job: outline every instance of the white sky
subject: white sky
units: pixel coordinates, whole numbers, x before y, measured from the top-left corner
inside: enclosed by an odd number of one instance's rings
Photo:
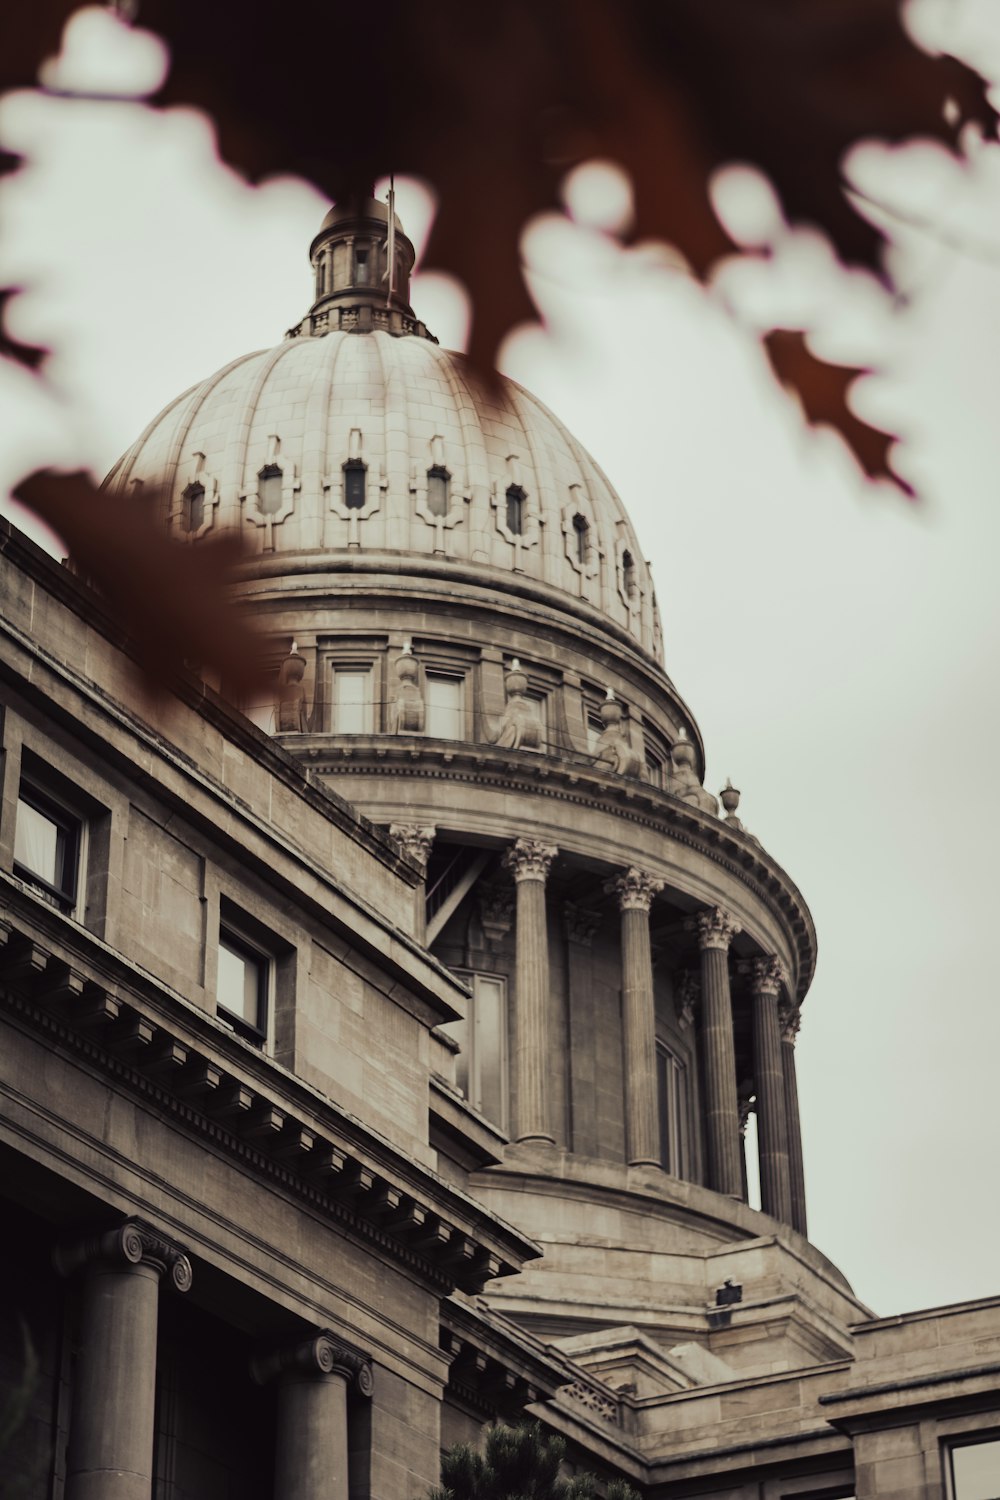
[[[930,229],[907,233],[897,266],[909,305],[891,316],[864,278],[838,274],[815,236],[784,237],[771,271],[735,270],[710,298],[646,251],[622,255],[597,234],[551,219],[526,236],[525,251],[549,327],[511,340],[504,368],[545,400],[593,452],[625,499],[654,571],[664,623],[667,669],[701,722],[713,791],[730,775],[745,795],[740,813],[805,893],[819,929],[820,960],[798,1047],[811,1235],[879,1313],[1000,1293],[997,1092],[1000,1029],[994,935],[1000,779],[996,773],[1000,447],[996,363],[1000,334],[1000,147],[988,147],[964,173],[928,146],[893,155],[872,147],[857,167],[866,188]],[[0,103],[0,138],[31,157],[29,168],[0,186],[0,280],[26,287],[9,315],[13,334],[54,347],[45,388],[16,367],[0,364],[0,494],[41,463],[87,464],[102,474],[162,405],[236,355],[275,343],[312,300],[307,250],[326,206],[308,186],[288,180],[253,191],[216,162],[210,126],[197,114],[19,96]],[[769,306],[789,317],[808,308],[820,348],[884,369],[857,395],[858,407],[906,432],[900,464],[923,493],[919,507],[862,481],[835,436],[805,433],[793,406],[775,390],[744,327]],[[919,9],[951,44],[1000,82],[1000,11],[993,0],[926,0]],[[462,337],[461,305],[438,281],[418,277],[413,303],[446,344]],[[130,37],[118,63],[104,31],[91,34],[106,81],[158,69],[156,48]],[[427,197],[413,190],[399,194],[404,224],[417,241],[427,228]],[[769,215],[745,182],[731,212]]]

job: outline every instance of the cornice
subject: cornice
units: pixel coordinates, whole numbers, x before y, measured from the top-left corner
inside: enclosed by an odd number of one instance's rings
[[[182,1016],[176,997],[162,991],[155,1006],[121,983],[122,976],[81,961],[78,954],[39,931],[28,915],[8,908],[0,916],[0,1004],[28,1030],[82,1060],[117,1086],[153,1105],[180,1128],[309,1203],[345,1233],[402,1264],[438,1291],[477,1291],[489,1280],[514,1273],[524,1261],[540,1254],[536,1246],[467,1195],[455,1189],[265,1057],[241,1046],[207,1016],[186,1005]],[[78,940],[81,929],[53,912],[52,917],[69,925]]]
[[[520,792],[605,812],[618,820],[649,828],[698,853],[740,882],[781,921],[793,951],[798,955],[795,998],[800,1005],[813,979],[817,947],[815,928],[803,896],[788,875],[756,841],[648,783],[601,773],[583,764],[572,764],[550,755],[417,737],[371,736],[334,737],[314,734],[295,736],[296,753],[315,773],[339,776],[385,776],[456,782],[508,792]],[[522,831],[511,828],[511,837]]]

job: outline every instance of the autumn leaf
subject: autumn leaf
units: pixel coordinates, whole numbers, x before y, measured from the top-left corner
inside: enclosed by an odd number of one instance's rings
[[[0,357],[6,357],[33,370],[37,370],[50,351],[46,349],[23,344],[13,339],[6,330],[5,318],[7,305],[10,298],[17,295],[18,288],[0,289]]]

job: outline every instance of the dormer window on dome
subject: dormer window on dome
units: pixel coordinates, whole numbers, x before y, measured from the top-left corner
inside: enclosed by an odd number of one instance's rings
[[[627,550],[622,553],[622,581],[625,594],[629,600],[633,600],[637,592],[637,586],[636,567],[632,553]]]
[[[521,486],[515,484],[508,487],[506,491],[506,523],[507,529],[513,536],[519,536],[523,534],[524,526],[525,492]]]
[[[264,466],[258,473],[257,507],[262,515],[274,515],[282,508],[283,494],[283,470],[276,464],[271,463]]]
[[[588,559],[589,543],[589,524],[586,518],[578,512],[573,518],[572,523],[575,535],[576,560],[581,565],[585,565]]]
[[[185,531],[191,533],[199,531],[204,524],[205,518],[205,489],[202,484],[195,482],[187,486],[182,493],[182,524]]]
[[[427,472],[427,509],[432,516],[441,517],[447,516],[450,508],[450,474],[443,466],[434,465]]]
[[[366,466],[359,460],[349,460],[343,466],[343,490],[345,507],[350,510],[360,510],[364,508],[366,499]]]

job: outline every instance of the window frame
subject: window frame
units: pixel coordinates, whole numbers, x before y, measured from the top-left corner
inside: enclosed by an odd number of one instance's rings
[[[427,738],[459,742],[467,740],[468,714],[467,691],[467,674],[464,670],[435,663],[424,667],[424,704],[425,722],[424,733]],[[459,721],[456,733],[443,734],[431,728],[432,708],[430,686],[432,681],[447,681],[455,683],[458,689],[458,709]]]
[[[949,1436],[942,1441],[942,1467],[947,1500],[968,1500],[957,1485],[954,1466],[954,1455],[957,1450],[992,1444],[996,1446],[998,1461],[1000,1461],[1000,1432],[994,1429],[981,1432]],[[1000,1482],[996,1491],[1000,1494]]]
[[[680,1180],[691,1181],[693,1162],[691,1120],[691,1081],[688,1063],[666,1039],[658,1038],[655,1043],[660,1157],[663,1172]],[[670,1129],[676,1121],[676,1130]]]
[[[510,1114],[509,1079],[510,1075],[509,1042],[510,1009],[508,976],[486,970],[452,969],[452,973],[470,989],[470,1001],[467,1020],[442,1024],[440,1029],[460,1046],[456,1057],[456,1082],[470,1106],[504,1132],[508,1130]],[[477,1008],[477,982],[484,980],[499,986],[499,1006],[500,1014],[497,1037],[500,1060],[500,1076],[498,1081],[499,1119],[495,1119],[483,1109],[482,1044],[478,1039]],[[466,1084],[462,1084],[460,1073],[463,1056],[466,1060],[465,1072]]]
[[[250,937],[245,930],[224,908],[220,913],[217,946],[218,954],[225,948],[244,961],[248,960],[257,966],[257,1023],[250,1022],[243,1016],[222,1005],[219,998],[219,970],[218,955],[215,988],[216,1018],[242,1039],[262,1050],[268,1048],[274,1013],[275,954]]]
[[[331,676],[331,733],[346,735],[370,735],[376,732],[375,725],[376,689],[375,664],[372,660],[335,659],[330,662]],[[337,675],[344,677],[365,677],[367,684],[366,699],[359,705],[362,710],[362,727],[358,729],[341,728],[338,724],[338,710],[341,706],[338,699]]]
[[[15,811],[13,873],[23,884],[32,889],[50,905],[71,918],[78,919],[81,900],[85,888],[86,820],[79,810],[62,799],[47,786],[42,778],[36,778],[22,769],[18,787]],[[53,825],[69,842],[62,861],[70,872],[70,879],[65,879],[62,886],[56,885],[17,858],[17,834],[21,802]]]

